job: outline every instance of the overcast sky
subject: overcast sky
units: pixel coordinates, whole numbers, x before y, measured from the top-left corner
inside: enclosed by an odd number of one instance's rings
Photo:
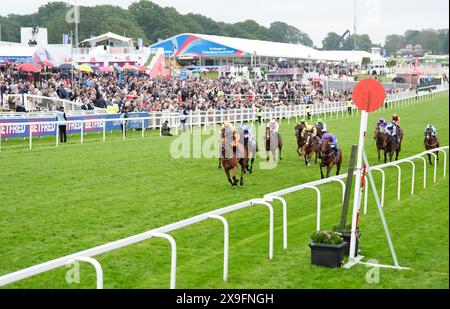
[[[313,40],[315,45],[320,47],[322,40],[328,32],[332,31],[342,34],[348,29],[353,31],[353,0],[227,0],[223,1],[213,0],[152,0],[160,5],[174,7],[181,13],[200,13],[217,21],[234,22],[252,19],[265,26],[269,26],[272,21],[284,21],[309,34]],[[397,33],[402,34],[408,29],[418,29],[431,28],[440,29],[449,27],[449,0],[357,0],[357,33],[368,33],[375,43],[383,43],[387,34]],[[27,14],[35,12],[38,7],[50,1],[47,0],[31,0],[9,1],[2,0],[0,7],[0,15],[4,16],[12,13],[17,14]],[[78,4],[83,5],[108,4],[118,5],[125,8],[135,0],[77,0]],[[65,0],[69,2],[75,0]]]

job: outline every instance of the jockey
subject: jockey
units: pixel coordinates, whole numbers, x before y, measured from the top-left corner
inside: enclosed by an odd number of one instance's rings
[[[380,117],[378,120],[376,127],[376,128],[381,129],[383,128],[384,130],[388,124],[384,118]]]
[[[240,128],[242,131],[244,135],[244,137],[248,137],[249,142],[250,141],[254,141],[254,137],[252,133],[252,128],[248,125],[244,125],[244,124],[240,126]]]
[[[308,124],[303,118],[300,122],[300,124],[302,124],[304,129],[303,130],[301,134],[302,138],[303,138],[307,131],[313,134],[313,136],[316,136],[317,132],[317,131],[314,125],[310,124]]]
[[[437,132],[436,128],[433,125],[429,124],[428,124],[425,129],[424,135],[425,139],[424,142],[425,142],[427,134],[428,129],[429,130],[431,131],[431,135],[432,137],[436,137],[436,138],[438,142]]]
[[[387,125],[386,130],[389,135],[393,137],[396,137],[398,142],[400,142],[400,139],[398,135],[397,134],[398,127],[396,123],[393,121]]]
[[[397,126],[400,127],[400,116],[399,118],[398,114],[394,113],[391,119],[391,122]]]
[[[330,145],[333,150],[334,150],[336,157],[337,157],[339,149],[338,147],[337,140],[337,139],[333,134],[329,133],[326,133],[322,136],[321,143],[325,141],[326,139],[330,140]]]
[[[326,124],[322,119],[318,119],[316,123],[316,125],[320,127],[322,132],[325,133],[327,132],[327,128]]]
[[[267,125],[267,127],[269,127],[271,132],[278,133],[279,131],[279,125],[275,118],[273,118]]]

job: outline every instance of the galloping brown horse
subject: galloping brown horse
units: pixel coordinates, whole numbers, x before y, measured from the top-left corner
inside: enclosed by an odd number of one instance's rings
[[[305,143],[303,151],[304,155],[305,163],[306,166],[309,166],[312,158],[313,154],[315,154],[315,164],[317,164],[317,160],[319,156],[320,149],[319,148],[319,141],[320,141],[318,137],[313,135],[311,132],[307,132],[304,136],[304,143]]]
[[[332,149],[331,144],[331,140],[327,139],[323,140],[320,145],[321,161],[320,168],[321,176],[322,180],[324,177],[322,167],[326,167],[327,169],[326,178],[330,177],[330,173],[333,167],[335,164],[337,168],[336,175],[339,175],[340,169],[342,162],[342,151],[339,147],[339,150],[337,156],[336,155],[335,151]]]
[[[388,155],[391,163],[393,160],[393,155],[395,151],[396,156],[395,161],[397,161],[401,150],[401,146],[403,137],[403,131],[398,128],[400,142],[397,138],[398,137],[392,136],[387,132],[384,133],[383,141],[384,153],[384,162],[387,163],[387,157]]]
[[[266,127],[265,136],[265,143],[267,155],[267,163],[269,160],[269,152],[273,153],[272,154],[272,158],[275,162],[277,147],[279,151],[279,160],[283,160],[281,155],[283,144],[281,135],[277,132],[271,132],[269,127]]]
[[[302,138],[302,133],[304,129],[304,126],[300,124],[295,127],[295,133],[297,141],[297,154],[300,156],[304,155],[303,154],[303,148],[305,144],[305,141],[303,137]]]
[[[380,127],[382,128],[376,128],[374,136],[374,138],[376,142],[377,151],[378,155],[378,160],[379,162],[381,158],[381,154],[380,154],[383,149],[383,151],[385,150],[384,145],[384,136],[383,138],[384,131],[384,127]]]
[[[440,147],[439,141],[437,137],[438,136],[433,136],[432,131],[431,129],[427,128],[425,134],[425,148],[427,151],[430,150],[435,149]],[[431,154],[428,154],[430,165],[432,165]],[[435,152],[436,156],[437,156],[437,160],[439,160],[439,152]]]
[[[236,186],[240,182],[241,187],[244,183],[244,176],[247,167],[248,153],[242,146],[238,144],[236,138],[236,133],[230,128],[226,127],[221,129],[221,155],[220,160],[225,172],[229,182],[232,186]],[[240,181],[237,180],[237,171],[240,164],[241,166],[241,172]],[[233,176],[231,179],[230,170],[233,170]],[[242,158],[237,157],[242,155]]]

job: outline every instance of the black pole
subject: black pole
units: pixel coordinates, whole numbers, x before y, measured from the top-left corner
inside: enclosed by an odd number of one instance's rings
[[[357,154],[357,150],[358,146],[354,144],[351,149],[351,154],[350,159],[346,184],[345,191],[344,199],[343,203],[342,210],[340,225],[340,231],[344,231],[345,229],[348,210],[349,203],[350,199],[352,183],[353,179],[353,174],[355,170],[355,163]]]

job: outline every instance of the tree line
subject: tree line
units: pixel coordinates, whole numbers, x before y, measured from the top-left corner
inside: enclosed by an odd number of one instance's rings
[[[269,27],[265,27],[252,20],[234,23],[217,22],[212,19],[199,14],[181,14],[175,9],[171,7],[162,7],[150,1],[143,0],[131,4],[127,9],[111,5],[99,5],[92,7],[80,6],[79,41],[111,31],[121,35],[135,38],[139,37],[144,39],[144,44],[148,45],[180,33],[196,33],[280,42],[306,45],[312,47],[313,43],[308,34],[295,27],[281,21],[273,22]],[[66,21],[66,13],[71,7],[63,2],[51,2],[40,7],[36,13],[25,15],[11,14],[5,17],[0,16],[2,40],[16,42],[20,42],[20,27],[28,27],[35,24],[48,29],[49,43],[57,44],[62,42],[62,34],[70,32],[75,27]],[[407,30],[404,35],[387,35],[385,46],[378,46],[384,48],[388,55],[395,55],[396,51],[410,44],[414,45],[420,44],[426,52],[431,52],[437,54],[449,54],[449,29],[436,30],[426,29],[421,31],[415,30]],[[341,35],[331,31],[322,41],[323,50],[350,50],[355,49],[369,51],[375,45],[367,34],[352,34]]]

